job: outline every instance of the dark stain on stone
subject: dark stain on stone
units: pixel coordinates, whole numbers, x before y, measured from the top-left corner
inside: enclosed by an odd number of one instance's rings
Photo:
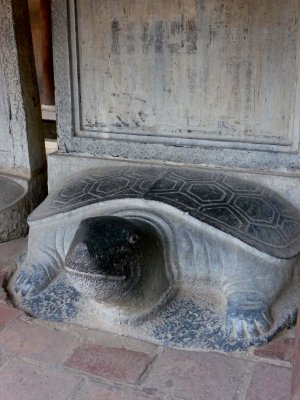
[[[142,44],[143,54],[148,54],[150,46],[152,45],[153,41],[153,37],[151,33],[150,32],[150,28],[149,23],[145,23],[143,27],[142,28]]]
[[[58,278],[42,292],[38,295],[30,299],[26,299],[23,303],[25,309],[30,309],[30,314],[38,318],[59,322],[66,321],[70,319],[74,319],[78,313],[77,305],[80,300],[80,294],[63,279],[65,278]]]
[[[171,24],[171,34],[174,35],[179,34],[181,30],[181,25],[180,21],[172,21]]]
[[[123,121],[121,117],[120,116],[116,116],[116,117],[120,122],[122,127],[127,127],[128,129],[129,125],[127,122]]]
[[[139,111],[138,114],[142,122],[145,122],[146,115],[145,114],[143,111]]]
[[[148,395],[156,395],[154,394],[158,391],[157,390],[156,388],[144,388],[142,389],[144,393],[146,393]]]
[[[127,48],[128,54],[134,54],[135,50],[134,41],[134,25],[135,24],[132,23],[128,24],[128,31],[127,36],[128,44]]]
[[[167,380],[165,383],[165,385],[166,387],[171,388],[173,385],[173,381],[171,380]]]
[[[171,55],[172,54],[178,54],[179,51],[181,46],[179,45],[181,44],[177,44],[177,43],[175,44],[169,44],[168,47]]]
[[[195,54],[197,50],[197,39],[198,37],[196,20],[194,19],[189,19],[186,24],[187,36],[187,43],[188,41],[187,49],[187,53],[190,54]]]
[[[185,17],[183,13],[181,16],[180,27],[181,25],[181,30],[184,31],[185,27]]]
[[[295,314],[289,315],[286,321],[279,327],[263,336],[250,339],[242,338],[232,341],[232,338],[226,335],[224,339],[223,322],[217,314],[213,310],[205,309],[200,309],[191,299],[175,299],[167,310],[161,311],[159,315],[158,323],[152,332],[153,337],[158,340],[166,346],[187,347],[193,348],[198,347],[220,350],[228,352],[247,349],[250,346],[260,346],[271,340],[283,326],[288,328],[294,322]]]
[[[164,34],[163,23],[164,22],[160,21],[156,23],[155,30],[155,52],[158,54],[162,54],[163,52],[163,36]]]
[[[171,24],[171,36],[170,34],[171,39],[177,35],[178,35],[183,31],[181,23],[181,21],[172,21]],[[184,47],[184,42],[177,39],[177,43],[175,40],[175,43],[169,43],[168,46],[170,53],[171,54],[178,54],[178,53],[180,50],[180,48]]]
[[[211,23],[209,26],[209,43],[211,44],[214,39],[216,35],[216,31],[214,26]]]
[[[119,21],[115,19],[114,19],[111,24],[112,37],[112,41],[111,48],[112,54],[120,54],[119,35],[121,30]]]

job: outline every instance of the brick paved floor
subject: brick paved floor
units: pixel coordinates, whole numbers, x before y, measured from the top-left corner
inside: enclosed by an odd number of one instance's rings
[[[161,348],[152,344],[103,332],[89,330],[64,324],[51,323],[33,319],[13,307],[4,292],[0,290],[0,400],[161,400],[289,400],[291,365],[294,343],[294,330],[289,330],[265,347],[244,353],[222,354],[215,352],[195,352]],[[20,240],[0,245],[0,287],[13,262],[15,254],[19,254],[26,246],[26,240]]]

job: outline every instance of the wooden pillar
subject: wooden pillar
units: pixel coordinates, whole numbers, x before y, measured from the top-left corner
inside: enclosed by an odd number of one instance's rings
[[[54,83],[53,66],[52,43],[51,18],[51,0],[40,0],[40,11],[41,23],[42,45],[42,64],[43,86],[42,104],[49,105],[54,105]]]
[[[300,308],[299,306],[296,333],[295,347],[293,360],[292,381],[291,399],[294,400],[300,400]]]

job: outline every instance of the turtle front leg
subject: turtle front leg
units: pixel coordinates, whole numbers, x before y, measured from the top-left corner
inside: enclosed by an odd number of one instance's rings
[[[256,292],[236,292],[227,297],[226,328],[227,334],[236,338],[247,338],[249,339],[257,337],[267,332],[270,328],[272,324],[272,319],[269,306],[263,298]]]
[[[12,283],[10,286],[14,294],[19,297],[28,297],[35,296],[46,288],[57,275],[57,269],[51,265],[43,264],[30,265],[25,261],[19,268],[16,273]]]
[[[23,263],[18,268],[8,288],[14,297],[29,297],[37,295],[47,287],[56,277],[60,272],[63,266],[65,255],[65,230],[58,230],[48,229],[41,232],[37,231],[30,232],[29,241],[29,251]]]

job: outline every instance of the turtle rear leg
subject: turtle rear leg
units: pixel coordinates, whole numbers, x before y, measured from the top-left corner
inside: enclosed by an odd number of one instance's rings
[[[266,302],[257,292],[236,292],[227,297],[226,326],[226,330],[228,334],[236,338],[248,338],[257,337],[267,332],[270,328],[273,322],[268,304]]]
[[[271,329],[273,322],[271,314],[271,310],[274,304],[284,290],[289,287],[293,274],[295,260],[278,259],[253,249],[245,249],[241,248],[236,248],[229,252],[225,261],[221,285],[227,301],[226,320],[226,330],[232,337],[249,339],[264,336]]]

